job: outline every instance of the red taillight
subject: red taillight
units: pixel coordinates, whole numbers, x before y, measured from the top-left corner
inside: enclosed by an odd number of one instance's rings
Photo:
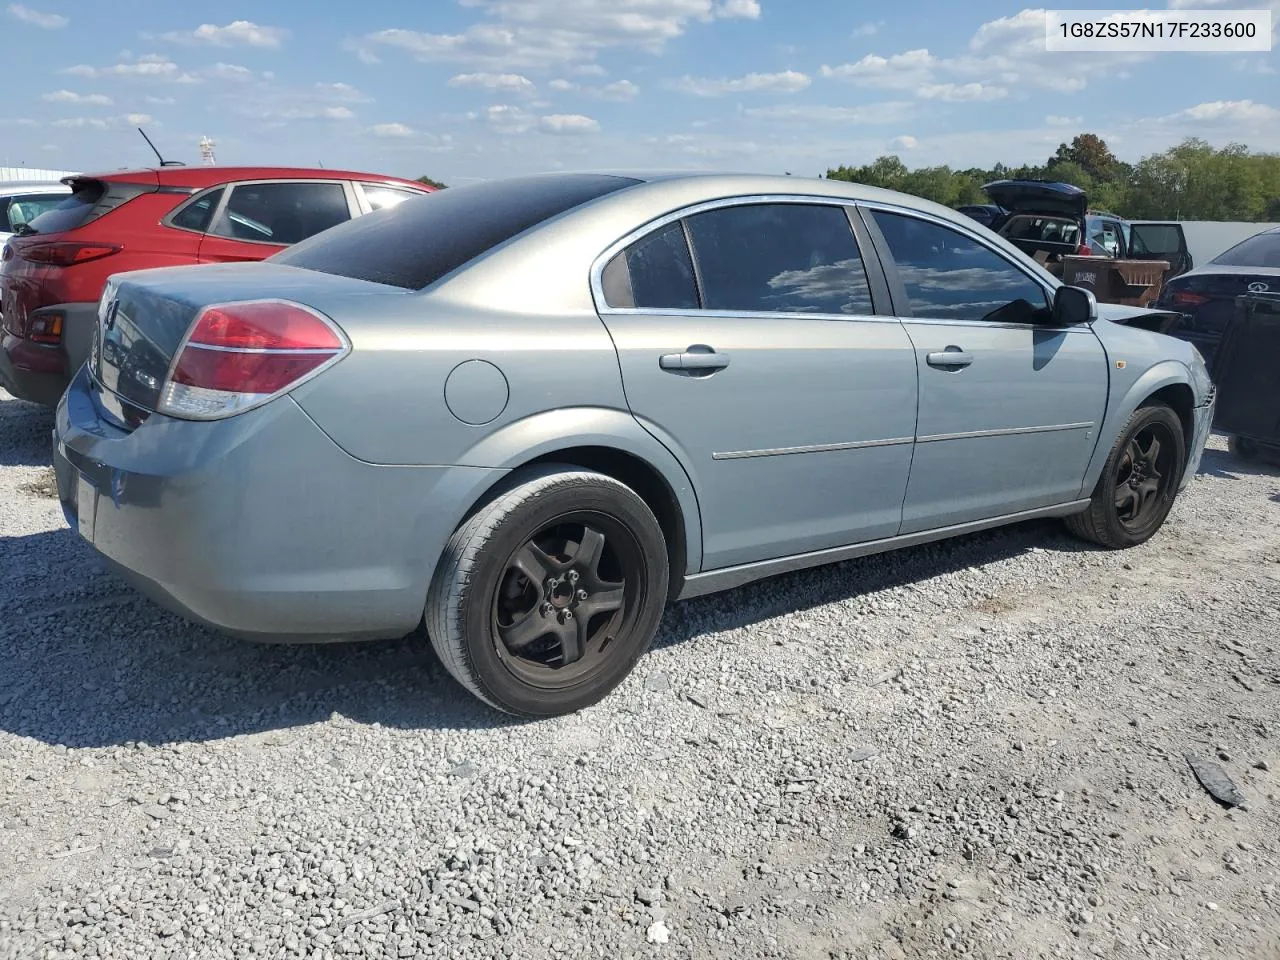
[[[18,256],[29,261],[66,267],[99,259],[117,253],[122,249],[121,245],[89,242],[56,241],[46,242],[23,243],[16,251]]]
[[[273,300],[212,305],[201,310],[176,360],[162,394],[159,410],[168,415],[190,419],[216,419],[245,411],[295,387],[345,355],[351,347],[342,332],[323,315],[297,304]]]
[[[1083,242],[1078,248],[1075,255],[1082,256],[1090,256],[1093,252],[1091,246]]]
[[[1197,306],[1208,302],[1208,297],[1191,291],[1183,290],[1174,290],[1171,295],[1171,302],[1176,305],[1185,306]]]

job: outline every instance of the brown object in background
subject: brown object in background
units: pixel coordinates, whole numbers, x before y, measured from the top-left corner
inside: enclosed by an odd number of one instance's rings
[[[1098,257],[1069,255],[1062,258],[1062,279],[1064,283],[1089,289],[1099,302],[1144,307],[1155,300],[1162,288],[1164,275],[1170,266],[1167,261],[1119,260]]]

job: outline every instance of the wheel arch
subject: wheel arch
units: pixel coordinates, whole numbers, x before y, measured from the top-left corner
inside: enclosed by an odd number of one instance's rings
[[[1099,434],[1099,441],[1096,446],[1082,485],[1082,495],[1088,495],[1097,483],[1103,468],[1120,432],[1136,410],[1153,401],[1163,402],[1173,409],[1181,421],[1188,453],[1193,445],[1195,396],[1190,380],[1190,374],[1185,365],[1177,361],[1171,360],[1156,364],[1137,377],[1109,407]]]
[[[457,523],[465,523],[475,512],[540,469],[557,463],[602,473],[632,488],[653,511],[667,542],[671,599],[679,594],[686,576],[699,571],[702,554],[701,519],[697,498],[686,468],[670,449],[644,430],[628,412],[604,409],[554,411],[511,424],[472,448],[466,462],[499,467],[509,472],[481,492]]]

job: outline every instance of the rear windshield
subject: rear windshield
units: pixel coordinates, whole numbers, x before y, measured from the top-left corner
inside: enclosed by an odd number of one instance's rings
[[[74,229],[84,224],[105,192],[106,186],[102,181],[90,180],[76,183],[72,194],[64,199],[53,209],[39,215],[28,224],[30,231],[43,234],[56,233]]]
[[[1050,243],[1077,244],[1080,230],[1077,222],[1067,218],[1059,218],[1025,215],[1014,215],[1001,227],[1000,234],[1009,239]]]
[[[422,289],[476,257],[536,225],[587,202],[641,181],[609,175],[575,175],[523,177],[448,188],[354,219],[307,240],[270,258],[272,262],[415,290]]]
[[[1226,251],[1210,262],[1219,265],[1280,268],[1280,232],[1267,232],[1249,238]]]

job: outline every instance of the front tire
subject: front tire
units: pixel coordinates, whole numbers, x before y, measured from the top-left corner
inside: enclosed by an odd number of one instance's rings
[[[1176,413],[1164,403],[1155,402],[1140,407],[1129,420],[1113,447],[1091,498],[1090,506],[1084,512],[1065,518],[1066,527],[1075,536],[1110,549],[1124,549],[1144,543],[1160,529],[1172,508],[1186,465],[1186,443],[1182,424]]]
[[[464,688],[491,706],[508,713],[535,718],[572,713],[601,700],[624,679],[653,640],[665,606],[669,574],[665,540],[660,525],[645,502],[627,486],[605,475],[567,467],[548,467],[486,504],[455,532],[441,558],[428,595],[425,616],[428,634],[441,663]]]

